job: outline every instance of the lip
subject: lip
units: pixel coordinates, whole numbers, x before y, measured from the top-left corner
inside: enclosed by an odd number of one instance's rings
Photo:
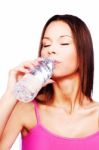
[[[56,60],[54,60],[54,64],[59,64],[60,62]]]
[[[55,63],[61,63],[59,61],[55,60]]]
[[[48,57],[50,58],[49,59],[53,60],[55,64],[61,63],[61,62],[53,58]]]

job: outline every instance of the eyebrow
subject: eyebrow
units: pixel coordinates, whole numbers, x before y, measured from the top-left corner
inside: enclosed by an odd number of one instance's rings
[[[59,37],[59,38],[68,37],[72,38],[72,36],[68,35],[62,35],[60,36]],[[52,40],[49,38],[51,37],[43,37],[42,41],[44,39]]]
[[[72,38],[72,36],[68,35],[63,35],[59,37],[68,37]]]

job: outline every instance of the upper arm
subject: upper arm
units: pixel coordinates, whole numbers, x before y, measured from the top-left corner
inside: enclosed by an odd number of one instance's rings
[[[98,130],[99,128],[99,106],[98,108]]]
[[[0,140],[0,150],[9,150],[14,142],[18,135],[22,129],[23,125],[23,121],[24,122],[22,118],[22,108],[20,104],[21,103],[17,103],[14,109],[11,114],[10,118],[8,120],[3,133]]]

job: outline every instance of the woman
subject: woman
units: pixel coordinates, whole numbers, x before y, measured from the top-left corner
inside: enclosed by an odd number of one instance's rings
[[[91,96],[93,87],[94,58],[93,57],[93,48],[91,36],[89,31],[85,23],[79,18],[75,16],[71,15],[55,15],[47,21],[44,27],[41,38],[39,53],[39,57],[51,58],[56,60],[55,67],[52,78],[53,79],[42,88],[35,99],[31,102],[27,103],[18,102],[15,107],[7,123],[1,138],[1,150],[8,150],[16,139],[17,135],[21,132],[22,138],[22,150],[56,150],[54,149],[61,150],[59,149],[66,150],[82,150],[80,149],[89,150],[99,150],[99,103],[93,100]],[[42,58],[38,58],[37,60],[24,63],[17,68],[17,81],[23,74],[28,72],[28,68],[30,68],[38,64],[41,59]]]

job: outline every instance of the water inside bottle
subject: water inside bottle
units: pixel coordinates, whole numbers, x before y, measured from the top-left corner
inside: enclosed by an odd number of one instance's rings
[[[53,73],[53,70],[55,66],[54,65],[54,61],[50,59],[46,59],[44,58],[40,63],[40,64],[35,67],[35,68],[30,71],[30,73],[24,75],[16,84],[14,91],[14,93],[16,97],[19,101],[28,102],[32,101],[36,96],[39,91],[42,87],[45,82],[49,79],[50,79]]]

